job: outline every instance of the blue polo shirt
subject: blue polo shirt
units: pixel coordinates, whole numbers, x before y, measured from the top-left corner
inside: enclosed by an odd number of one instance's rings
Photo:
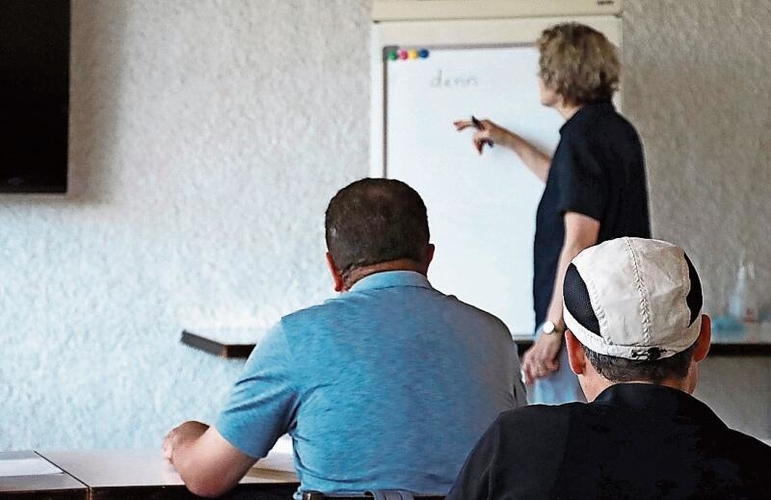
[[[373,274],[360,280],[348,291],[320,305],[288,315],[270,331],[248,359],[245,369],[215,427],[229,443],[252,457],[263,458],[281,435],[288,433],[293,439],[295,465],[303,490],[317,490],[328,493],[347,493],[378,489],[404,489],[426,493],[446,494],[476,440],[501,412],[525,404],[524,390],[519,379],[519,361],[509,331],[498,318],[433,289],[424,275],[415,272],[397,271]]]

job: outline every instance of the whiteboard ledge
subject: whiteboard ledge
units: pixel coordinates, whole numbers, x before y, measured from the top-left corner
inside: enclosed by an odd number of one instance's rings
[[[371,19],[375,22],[465,19],[491,19],[500,18],[596,15],[610,15],[621,16],[623,0],[374,0]]]

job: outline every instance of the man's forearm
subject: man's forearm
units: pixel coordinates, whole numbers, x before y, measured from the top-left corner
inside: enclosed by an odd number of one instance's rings
[[[199,496],[212,497],[221,495],[234,487],[256,461],[233,446],[219,434],[217,430],[199,422],[190,421],[184,423],[171,431],[164,440],[163,449],[166,456],[172,463],[190,491]]]
[[[195,475],[195,446],[198,441],[208,429],[207,425],[197,422],[185,422],[170,432],[165,439],[163,448],[167,459],[171,462],[186,484],[188,482],[186,478]]]

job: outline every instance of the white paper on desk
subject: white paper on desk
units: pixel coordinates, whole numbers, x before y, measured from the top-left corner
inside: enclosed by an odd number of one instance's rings
[[[46,460],[42,458],[24,458],[22,459],[14,459],[0,460],[0,477],[44,475],[62,473],[63,471]]]
[[[273,470],[291,472],[295,472],[293,446],[292,441],[290,436],[284,434],[276,443],[265,458],[260,459],[254,466],[256,468]]]

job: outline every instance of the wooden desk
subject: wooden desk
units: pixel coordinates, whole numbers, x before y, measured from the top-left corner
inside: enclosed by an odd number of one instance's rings
[[[255,346],[264,335],[265,331],[259,330],[250,331],[236,330],[224,330],[220,329],[205,332],[205,333],[183,330],[181,338],[181,343],[188,346],[216,356],[228,359],[244,359],[248,358]]]
[[[35,475],[5,476],[0,477],[0,498],[18,499],[83,500],[88,500],[88,489],[85,485],[67,473],[63,471],[59,473]],[[13,452],[0,452],[0,461],[35,459],[44,460],[46,459],[33,451],[15,451]]]
[[[183,344],[209,354],[227,359],[247,359],[254,348],[264,334],[265,330],[217,329],[202,332],[183,330],[180,341]],[[529,335],[514,336],[520,355],[531,346],[533,337]]]
[[[86,451],[45,451],[40,454],[86,486],[88,491],[88,500],[100,500],[157,499],[170,500],[199,498],[189,492],[179,476],[170,464],[164,460],[159,451],[113,450],[90,450]],[[221,498],[230,499],[283,500],[291,499],[292,495],[299,485],[296,475],[292,473],[253,468],[234,490]]]
[[[214,330],[203,332],[196,332],[189,330],[183,330],[180,342],[188,346],[216,356],[228,359],[247,359],[265,331],[253,330],[250,335],[249,330]],[[714,334],[709,355],[714,356],[771,356],[771,331],[756,335],[739,335],[735,336]],[[533,336],[528,335],[513,335],[520,356],[533,344]]]

